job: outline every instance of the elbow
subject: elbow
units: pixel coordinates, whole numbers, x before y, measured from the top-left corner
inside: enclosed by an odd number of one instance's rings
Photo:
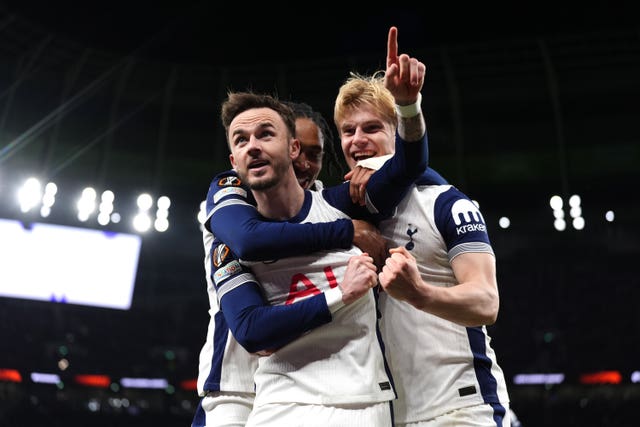
[[[497,295],[496,295],[490,299],[485,306],[482,315],[483,319],[481,324],[489,326],[495,324],[497,320],[498,316],[499,308],[499,299]]]
[[[487,315],[482,323],[483,325],[490,326],[496,323],[497,319],[497,311],[495,314],[491,315]]]
[[[427,170],[428,164],[428,163],[425,157],[424,159],[425,160],[420,162],[415,165],[415,169],[409,170],[407,170],[407,175],[411,180],[411,182],[413,182],[420,178],[425,172]]]
[[[497,311],[484,311],[480,313],[477,313],[473,316],[459,322],[463,326],[467,327],[471,327],[490,326],[496,323],[497,319]]]
[[[420,162],[418,168],[418,177],[422,175],[426,170],[428,166],[428,159],[425,155],[424,160]]]
[[[248,334],[242,333],[234,333],[233,335],[236,340],[247,352],[251,353],[255,353],[265,348],[264,344],[261,347],[260,343]]]
[[[229,327],[234,338],[242,347],[250,353],[254,353],[265,348],[264,341],[264,337],[260,336],[259,333],[260,328],[257,328],[255,322],[251,321],[251,317],[245,314],[245,316],[241,318],[237,318],[237,322],[229,322]],[[250,313],[254,313],[254,311],[249,311]]]
[[[499,308],[499,300],[498,296],[494,294],[490,294],[483,302],[474,304],[474,309],[469,311],[469,316],[461,322],[462,325],[467,327],[490,326],[494,324],[497,320]]]

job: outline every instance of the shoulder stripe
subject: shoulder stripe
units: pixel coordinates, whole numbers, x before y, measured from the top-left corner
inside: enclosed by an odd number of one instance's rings
[[[256,208],[252,205],[251,205],[244,200],[240,199],[227,199],[229,200],[225,200],[219,204],[215,205],[214,209],[209,213],[209,217],[210,217],[216,212],[220,209],[221,209],[228,206],[235,205],[241,205],[250,206],[254,209]]]
[[[449,259],[450,261],[458,255],[465,253],[473,252],[478,253],[487,253],[495,256],[494,252],[490,244],[483,242],[466,242],[458,245],[453,248],[449,251]]]
[[[215,193],[213,197],[213,203],[217,203],[223,198],[230,195],[236,195],[241,197],[245,199],[247,198],[247,192],[244,188],[240,187],[226,187],[222,188]]]
[[[230,262],[224,266],[216,270],[213,276],[216,287],[223,281],[229,278],[229,277],[242,271],[242,267],[238,261],[234,260],[235,261]]]
[[[220,302],[222,297],[228,292],[241,286],[245,284],[252,283],[257,283],[253,275],[249,273],[242,273],[232,278],[226,282],[217,290],[217,294],[218,302]]]

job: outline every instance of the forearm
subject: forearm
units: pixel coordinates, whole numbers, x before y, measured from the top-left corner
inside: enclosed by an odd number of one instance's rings
[[[451,287],[442,287],[430,285],[422,281],[420,291],[406,301],[419,309],[442,318],[467,327],[490,325],[496,322],[499,306],[499,296],[496,288],[489,285],[471,282],[461,283]]]
[[[324,294],[319,294],[291,305],[271,306],[265,303],[258,285],[254,283],[248,283],[226,293],[221,299],[221,309],[232,333],[238,342],[248,351],[253,353],[264,350],[276,349],[285,345],[312,329],[330,322],[332,317]]]
[[[238,204],[227,206],[214,212],[210,221],[210,226],[213,234],[228,245],[240,259],[255,261],[285,257],[322,250],[351,247],[353,239],[353,225],[350,219],[342,219],[326,223],[304,224],[296,224],[284,222],[271,222],[260,220],[253,206]]]
[[[397,134],[404,142],[407,151],[405,155],[405,160],[407,168],[416,167],[406,174],[416,174],[415,179],[427,168],[428,162],[428,144],[425,119],[421,109],[422,96],[419,92],[417,99],[413,104],[401,106],[396,104],[396,110],[398,121]],[[416,148],[423,150],[418,152],[412,151]],[[397,140],[396,149],[401,145]],[[424,146],[415,146],[420,143]]]
[[[398,116],[398,126],[397,130],[400,137],[409,143],[413,143],[415,141],[419,141],[426,133],[426,123],[423,114],[418,114],[411,117],[402,117]]]

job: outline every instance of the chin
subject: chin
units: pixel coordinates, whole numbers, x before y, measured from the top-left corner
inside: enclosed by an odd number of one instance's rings
[[[277,182],[276,178],[255,178],[246,181],[246,182],[250,189],[255,190],[267,190],[275,186]]]

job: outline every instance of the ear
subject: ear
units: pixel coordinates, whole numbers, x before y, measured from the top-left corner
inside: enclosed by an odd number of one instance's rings
[[[233,154],[230,154],[229,157],[230,162],[233,169],[236,169],[236,165]]]
[[[296,138],[292,138],[290,143],[289,146],[289,155],[292,160],[295,160],[300,154],[301,146],[299,140]]]

